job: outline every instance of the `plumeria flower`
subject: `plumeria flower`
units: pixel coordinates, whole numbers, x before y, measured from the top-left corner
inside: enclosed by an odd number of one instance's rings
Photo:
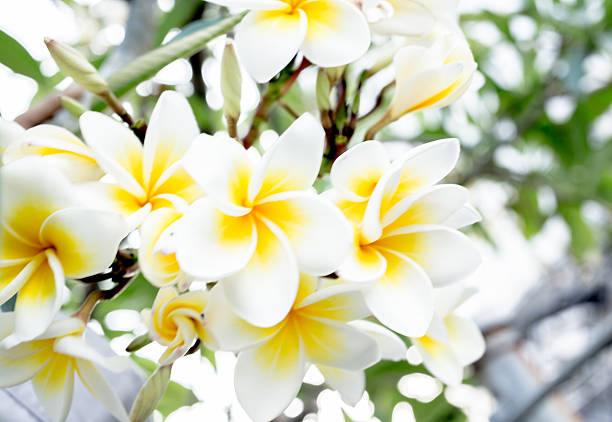
[[[88,184],[84,192],[89,194],[90,200],[106,208],[111,207],[127,216],[137,223],[152,210],[165,206],[172,206],[172,201],[177,197],[190,203],[201,196],[202,192],[180,165],[180,160],[198,134],[199,130],[190,106],[183,96],[173,91],[165,91],[160,97],[152,113],[143,146],[130,129],[114,119],[101,113],[87,112],[81,116],[80,123],[83,136],[102,169],[114,179],[113,183],[98,183]]]
[[[2,157],[4,164],[31,155],[37,155],[45,157],[47,164],[58,168],[69,178],[74,182],[93,181],[102,178],[103,172],[97,164],[90,149],[78,138],[66,129],[57,126],[43,124],[27,130],[6,148]]]
[[[467,189],[455,185],[434,185],[449,173],[456,163],[459,152],[458,140],[449,139],[429,143],[412,149],[402,157],[391,163],[382,144],[374,141],[365,142],[350,149],[335,162],[331,171],[332,189],[325,194],[335,202],[353,224],[354,240],[351,256],[339,267],[338,274],[347,281],[372,283],[363,293],[371,311],[382,323],[401,334],[421,336],[427,330],[433,314],[433,287],[449,284],[472,272],[480,262],[479,254],[470,240],[456,229],[479,218],[469,213]]]
[[[301,51],[308,60],[321,67],[334,67],[348,64],[362,56],[370,45],[370,34],[368,25],[362,13],[348,0],[207,0],[213,3],[251,10],[236,29],[236,44],[238,55],[246,68],[254,79],[261,83],[267,82],[279,72]]]
[[[2,163],[3,159],[2,159],[4,152],[8,146],[17,141],[20,137],[25,131],[23,127],[16,122],[0,118],[0,164]]]
[[[459,385],[462,381],[464,368],[478,360],[485,352],[485,341],[477,325],[471,320],[456,313],[457,308],[476,292],[472,289],[467,289],[461,285],[455,285],[445,288],[436,290],[435,301],[435,312],[432,323],[425,336],[411,339],[422,358],[425,366],[433,375],[448,385]]]
[[[282,412],[297,395],[308,363],[315,364],[324,370],[329,378],[334,376],[334,369],[351,372],[361,371],[380,360],[380,351],[373,337],[346,323],[369,315],[359,291],[346,283],[328,285],[318,288],[316,278],[302,275],[299,291],[290,311],[282,321],[273,327],[262,328],[251,325],[232,312],[226,301],[225,296],[216,286],[211,293],[211,303],[206,313],[207,326],[212,332],[220,349],[239,352],[235,370],[235,387],[239,403],[255,422],[271,420]],[[351,377],[339,376],[334,387],[344,385]]]
[[[175,253],[159,249],[157,245],[169,242],[161,236],[165,233],[172,233],[174,224],[178,222],[189,205],[183,200],[174,200],[174,207],[163,207],[152,212],[143,223],[140,229],[140,246],[138,255],[140,268],[146,279],[152,284],[157,287],[177,285],[180,291],[186,290],[192,280],[179,266]]]
[[[184,167],[206,193],[206,197],[193,203],[177,225],[175,239],[176,256],[181,269],[192,276],[202,280],[221,280],[222,288],[235,312],[253,324],[260,326],[273,326],[283,319],[294,301],[299,282],[299,270],[314,275],[325,275],[335,271],[349,253],[351,229],[341,212],[327,200],[317,195],[311,187],[317,176],[321,162],[324,142],[324,132],[320,124],[308,113],[295,121],[261,157],[252,149],[248,152],[237,142],[225,135],[210,136],[201,135],[183,161]]]
[[[402,48],[395,54],[394,61],[396,87],[394,96],[387,112],[386,118],[389,122],[396,120],[406,114],[428,108],[439,108],[447,106],[459,99],[468,88],[477,67],[467,40],[461,35],[448,33],[440,37],[430,46],[409,45]]]
[[[116,394],[100,372],[98,367],[117,372],[129,369],[129,360],[118,356],[106,357],[101,355],[84,341],[85,324],[80,320],[72,317],[54,322],[44,333],[34,339],[8,349],[0,349],[0,387],[4,388],[14,386],[32,380],[35,391],[51,422],[63,422],[68,416],[73,396],[75,373],[94,397],[104,405],[112,415],[121,421],[129,421],[129,417]],[[1,314],[3,323],[8,323],[11,317],[17,317],[11,313]]]
[[[0,216],[2,223],[0,229],[0,304],[5,302],[16,294],[14,334],[20,339],[28,340],[42,333],[53,320],[62,303],[65,278],[82,278],[104,271],[113,261],[120,242],[127,232],[126,222],[121,215],[108,211],[94,210],[83,207],[68,179],[56,169],[48,166],[43,157],[26,157],[0,168],[1,193]]]
[[[198,338],[207,343],[211,342],[210,336],[204,325],[204,312],[208,303],[208,295],[206,291],[193,291],[179,295],[175,287],[164,287],[158,292],[152,309],[142,310],[142,317],[149,329],[150,334],[154,340],[168,347],[159,360],[160,365],[168,365],[185,354]]]

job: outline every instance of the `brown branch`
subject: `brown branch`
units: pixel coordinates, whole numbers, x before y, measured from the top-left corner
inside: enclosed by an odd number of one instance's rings
[[[80,86],[73,84],[64,91],[54,93],[19,116],[14,120],[20,125],[27,129],[43,123],[51,119],[62,107],[60,101],[60,97],[65,96],[75,99],[78,99],[82,97],[85,91]]]

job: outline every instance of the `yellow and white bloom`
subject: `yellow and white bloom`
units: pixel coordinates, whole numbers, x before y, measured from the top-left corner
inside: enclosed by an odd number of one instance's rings
[[[103,172],[98,165],[90,149],[78,138],[67,130],[58,126],[43,124],[27,130],[6,148],[2,157],[4,164],[31,155],[38,155],[44,157],[49,165],[56,167],[62,171],[68,178],[74,182],[94,181],[102,178]]]
[[[152,113],[143,146],[129,128],[112,118],[103,114],[94,112],[86,112],[80,118],[81,129],[85,140],[91,149],[101,168],[114,179],[114,183],[93,183],[86,186],[83,192],[88,193],[92,203],[100,203],[101,207],[114,209],[126,215],[146,216],[150,211],[165,206],[172,206],[172,201],[177,197],[190,203],[201,196],[202,192],[180,165],[180,160],[198,134],[199,130],[192,111],[186,99],[181,95],[173,91],[165,91],[160,97]],[[143,218],[132,218],[137,222]]]
[[[206,343],[211,343],[211,338],[204,325],[204,312],[208,304],[208,295],[206,291],[195,291],[179,294],[174,287],[165,287],[160,289],[153,304],[153,309],[142,310],[142,317],[149,328],[149,332],[154,340],[168,347],[159,360],[161,365],[167,365],[185,354],[198,338]]]
[[[214,136],[202,135],[184,159],[184,167],[206,192],[206,197],[193,203],[185,213],[176,230],[176,255],[181,269],[192,276],[202,280],[221,280],[222,287],[234,311],[254,325],[273,326],[283,319],[291,307],[298,289],[299,270],[314,275],[325,275],[335,271],[349,253],[351,231],[350,226],[340,211],[329,201],[317,195],[311,187],[317,176],[322,158],[324,139],[324,132],[320,124],[308,113],[295,121],[261,157],[252,149],[248,152],[237,142],[227,136]]]
[[[476,292],[459,285],[435,290],[435,312],[432,323],[425,336],[411,339],[422,358],[425,366],[433,375],[448,385],[457,385],[462,383],[464,368],[478,360],[483,354],[485,350],[485,341],[477,325],[470,319],[457,314],[456,309]]]
[[[367,22],[361,12],[348,0],[207,0],[213,3],[252,10],[236,28],[236,46],[239,57],[248,71],[254,79],[261,83],[269,81],[289,63],[300,50],[310,62],[322,67],[334,67],[348,64],[362,56],[368,49],[370,42],[370,34]]]
[[[447,106],[459,99],[468,88],[477,67],[467,40],[460,34],[447,33],[441,36],[429,46],[408,45],[402,48],[395,54],[394,61],[396,87],[394,96],[387,112],[387,121],[394,121],[406,114],[428,108],[438,108]]]
[[[92,395],[106,407],[110,413],[120,421],[129,422],[129,418],[118,397],[100,372],[98,367],[117,372],[129,369],[129,360],[117,356],[107,357],[101,355],[84,341],[85,324],[80,320],[73,317],[54,322],[44,333],[32,340],[7,349],[0,349],[0,387],[5,388],[23,383],[31,379],[36,393],[51,422],[62,422],[67,418],[72,401],[75,377],[75,372]],[[16,316],[11,313],[1,314],[3,323]]]
[[[43,157],[26,157],[0,168],[1,195],[0,206],[0,303],[4,303],[16,294],[14,334],[22,340],[31,339],[42,333],[52,322],[62,303],[65,277],[80,278],[104,271],[113,262],[119,243],[127,233],[126,223],[122,216],[116,213],[85,208],[78,200],[77,193],[67,178],[56,169],[48,166]]]
[[[448,139],[429,143],[410,150],[406,155],[390,163],[382,144],[372,141],[365,142],[350,149],[335,162],[331,172],[332,189],[325,194],[335,202],[353,224],[354,238],[352,252],[337,272],[347,281],[372,283],[363,293],[371,311],[384,325],[406,336],[422,336],[427,329],[433,314],[433,287],[449,284],[472,272],[480,262],[479,254],[470,239],[455,229],[479,219],[467,205],[468,191],[457,185],[434,185],[449,173],[456,163],[459,152],[458,140]]]
[[[224,295],[217,286],[211,291],[211,303],[206,315],[207,326],[212,332],[221,350],[239,351],[235,372],[235,388],[239,402],[251,418],[257,422],[270,420],[280,414],[297,395],[308,363],[329,369],[329,375],[336,369],[349,372],[361,371],[379,360],[380,352],[377,343],[371,336],[347,323],[369,315],[360,292],[355,290],[355,286],[344,283],[318,288],[316,278],[302,275],[299,292],[288,315],[277,325],[267,328],[253,326],[233,313],[227,303]],[[344,384],[346,377],[338,382]]]

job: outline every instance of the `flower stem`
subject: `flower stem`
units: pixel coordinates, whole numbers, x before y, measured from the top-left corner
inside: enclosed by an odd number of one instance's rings
[[[391,119],[389,113],[385,113],[378,122],[377,122],[369,128],[365,135],[364,139],[367,140],[372,140],[376,134],[379,131],[390,123],[391,123]]]
[[[144,142],[144,138],[147,130],[147,125],[142,121],[135,121],[118,99],[111,90],[106,90],[99,95],[124,122],[127,123],[130,128],[139,139],[142,142]]]

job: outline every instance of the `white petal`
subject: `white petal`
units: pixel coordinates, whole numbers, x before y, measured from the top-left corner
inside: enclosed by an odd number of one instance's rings
[[[13,332],[14,324],[15,317],[14,312],[0,312],[0,341],[1,341]]]
[[[460,282],[461,283],[455,283],[450,285],[435,289],[434,298],[436,312],[443,318],[444,318],[452,313],[470,298],[475,295],[478,291],[475,287],[466,287],[465,284]]]
[[[53,422],[63,422],[67,417],[72,402],[74,386],[74,368],[72,360],[62,356],[56,355],[44,369],[37,375],[33,379],[33,384],[35,391],[49,418]]]
[[[101,272],[111,265],[115,257],[120,242],[127,234],[127,224],[121,215],[116,213],[82,208],[71,208],[58,211],[46,220],[41,229],[41,240],[53,247],[67,277],[78,278],[89,276]]]
[[[26,342],[18,345],[10,349],[4,350],[0,349],[0,373],[3,375],[0,378],[0,387],[5,388],[20,384],[29,380],[42,370],[52,357],[51,348]]]
[[[80,333],[84,331],[86,327],[84,322],[78,318],[74,317],[55,320],[45,331],[45,332],[36,338],[37,340],[42,339],[49,339],[53,338],[67,336],[65,335]]]
[[[445,320],[450,336],[450,344],[460,364],[466,366],[480,359],[484,353],[485,349],[485,341],[477,325],[472,320],[455,315],[449,315]]]
[[[426,143],[412,149],[404,156],[395,161],[394,164],[402,166],[402,172],[400,184],[397,189],[401,195],[405,195],[420,188],[430,186],[437,183],[450,173],[455,166],[458,160],[460,151],[459,141],[454,138],[450,138]]]
[[[391,103],[390,111],[392,120],[394,120],[410,112],[421,110],[425,108],[435,106],[455,89],[453,84],[458,80],[464,69],[464,64],[459,62],[444,64],[436,68],[424,71],[402,82],[398,81],[394,97]]]
[[[166,253],[155,250],[158,244],[166,239],[162,239],[164,231],[167,229],[174,235],[168,235],[169,239],[164,244],[169,241],[173,243],[177,239],[171,226],[183,215],[172,208],[161,208],[151,213],[143,224],[140,230],[141,244],[138,255],[141,270],[146,279],[153,284],[158,287],[175,284],[185,278],[184,274],[181,270],[178,264],[175,253]]]
[[[291,125],[265,153],[252,178],[248,190],[250,202],[256,203],[272,195],[283,192],[309,189],[316,179],[321,165],[325,136],[322,126],[311,114],[306,113],[294,121]]]
[[[351,249],[349,256],[338,269],[338,274],[344,279],[351,282],[367,283],[379,280],[385,274],[387,263],[384,257],[374,248],[370,246],[360,246],[358,238]]]
[[[13,297],[23,286],[45,261],[47,256],[43,253],[39,253],[34,257],[28,260],[27,265],[19,265],[9,268],[3,267],[0,280],[0,303],[4,303]]]
[[[245,150],[241,145],[226,134],[218,134],[214,136],[202,134],[194,142],[182,161],[184,168],[214,202],[216,206],[226,214],[234,216],[240,216],[249,212],[250,208],[247,207],[247,190],[252,171],[252,165]]]
[[[16,122],[0,118],[0,159],[4,158],[2,157],[3,153],[8,146],[17,141],[21,135],[25,132],[24,128]]]
[[[425,366],[434,376],[447,385],[456,385],[460,384],[463,378],[463,367],[456,358],[452,350],[447,344],[439,343],[427,338],[421,339],[413,339],[414,344],[423,358],[423,362]]]
[[[443,318],[434,311],[434,314],[429,327],[427,331],[427,336],[436,341],[442,343],[448,343],[449,339],[449,333],[446,326]]]
[[[335,189],[339,191],[343,197],[352,201],[364,201],[368,199],[372,193],[378,181],[390,164],[390,161],[386,150],[380,142],[374,141],[368,141],[356,145],[344,153],[336,160],[332,166],[330,174],[331,182]]]
[[[237,360],[235,370],[235,388],[238,400],[248,415],[256,422],[266,422],[278,416],[298,394],[305,371],[304,353],[297,336],[293,333],[283,330],[263,345],[240,353]]]
[[[279,326],[267,328],[255,327],[239,317],[232,311],[230,306],[221,287],[218,285],[211,290],[209,306],[205,309],[205,322],[206,328],[210,331],[215,343],[207,346],[215,349],[236,352],[251,346],[259,344],[263,342],[278,332]]]
[[[350,323],[350,325],[358,329],[367,333],[375,339],[381,352],[381,359],[396,361],[401,361],[405,359],[407,351],[407,347],[400,337],[386,328],[373,322],[365,320],[358,320]]]
[[[453,228],[458,229],[480,222],[482,218],[480,214],[475,207],[470,204],[465,204],[465,205],[444,221],[443,224],[449,227]]]
[[[154,188],[164,172],[173,164],[181,159],[199,133],[199,129],[190,106],[185,97],[174,91],[165,91],[161,95],[151,115],[144,142],[143,153],[143,168],[145,185]]]
[[[392,6],[393,10],[392,16],[370,24],[373,31],[382,35],[395,35],[414,36],[425,35],[429,33],[434,29],[435,22],[435,17],[428,8],[416,1],[407,0],[385,0]]]
[[[308,360],[314,363],[351,371],[362,370],[376,363],[380,358],[380,351],[376,342],[372,337],[345,323],[309,315],[308,313],[299,313],[299,330]]]
[[[276,13],[253,11],[246,16],[236,29],[236,48],[241,61],[251,76],[258,82],[263,83],[267,82],[283,69],[294,57],[298,51],[306,35],[307,20],[303,11],[299,10],[298,12],[290,15],[282,12]]]
[[[318,368],[324,376],[326,384],[333,389],[339,392],[343,401],[352,406],[355,406],[361,399],[365,390],[365,373],[362,371],[348,371],[327,366],[321,365],[317,365]]]
[[[37,270],[19,291],[15,305],[15,330],[14,334],[22,340],[30,340],[44,332],[53,321],[63,302],[64,274],[60,263],[52,249],[46,249],[47,261],[39,266]]]
[[[312,293],[307,295],[302,300],[297,300],[294,309],[300,309],[315,317],[329,319],[342,322],[346,322],[367,317],[370,313],[364,301],[362,292],[364,288],[362,284],[342,282],[328,286],[322,287]]]
[[[33,156],[20,159],[5,166],[0,169],[1,190],[0,207],[1,205],[0,215],[7,230],[21,241],[32,246],[40,246],[39,231],[43,223],[54,211],[77,204],[72,186],[67,178],[56,169],[46,166],[44,158]]]
[[[459,280],[476,270],[481,261],[480,255],[473,241],[460,232],[443,226],[427,225],[415,225],[399,229],[376,242],[378,245],[400,253],[413,259],[419,266],[423,268],[435,286],[440,287]]]
[[[121,422],[129,422],[129,418],[119,398],[95,366],[87,360],[80,359],[76,359],[76,368],[80,378],[83,383],[93,396],[104,405],[107,410]]]
[[[139,140],[132,131],[121,123],[106,115],[95,112],[85,112],[80,118],[80,125],[83,136],[88,145],[92,150],[96,159],[101,167],[114,178],[121,187],[139,198],[145,199],[145,192],[143,188],[142,159],[142,146]]]
[[[195,202],[187,210],[184,216],[177,225],[176,238],[177,249],[176,254],[181,269],[192,276],[206,280],[214,280],[235,273],[245,267],[251,258],[257,244],[257,234],[251,216],[235,217],[228,216],[215,209],[212,202],[208,197]]]
[[[361,11],[350,2],[342,0],[329,0],[322,2],[304,2],[298,7],[306,13],[308,21],[308,26],[305,39],[302,48],[304,55],[313,63],[322,67],[334,67],[348,64],[358,59],[367,51],[370,44],[370,34],[369,27],[365,18]]]
[[[56,340],[53,347],[55,352],[91,362],[112,372],[120,372],[131,368],[131,363],[128,358],[120,356],[111,356],[109,357],[103,356],[95,349],[86,343],[82,336],[78,335],[68,335]]]
[[[437,185],[417,192],[408,196],[401,200],[388,211],[383,217],[382,221],[386,231],[392,231],[396,228],[417,224],[442,224],[466,204],[469,196],[467,189],[458,185]]]
[[[364,294],[367,304],[374,315],[382,323],[398,333],[409,336],[418,337],[424,335],[430,323],[433,313],[433,289],[430,281],[425,273],[410,258],[394,253],[387,252],[383,254],[387,262],[387,270],[384,277],[372,285]]]
[[[282,230],[289,240],[296,255],[300,270],[308,274],[317,275],[327,275],[336,270],[348,256],[353,234],[352,228],[340,210],[327,200],[309,192],[288,192],[270,197],[268,201],[255,207],[254,212],[272,222]]]
[[[254,325],[262,327],[270,327],[281,321],[288,313],[296,297],[299,281],[299,276],[297,264],[289,242],[284,234],[270,222],[264,222],[257,218],[257,246],[247,266],[239,272],[222,280],[221,284],[232,309],[242,318]]]

